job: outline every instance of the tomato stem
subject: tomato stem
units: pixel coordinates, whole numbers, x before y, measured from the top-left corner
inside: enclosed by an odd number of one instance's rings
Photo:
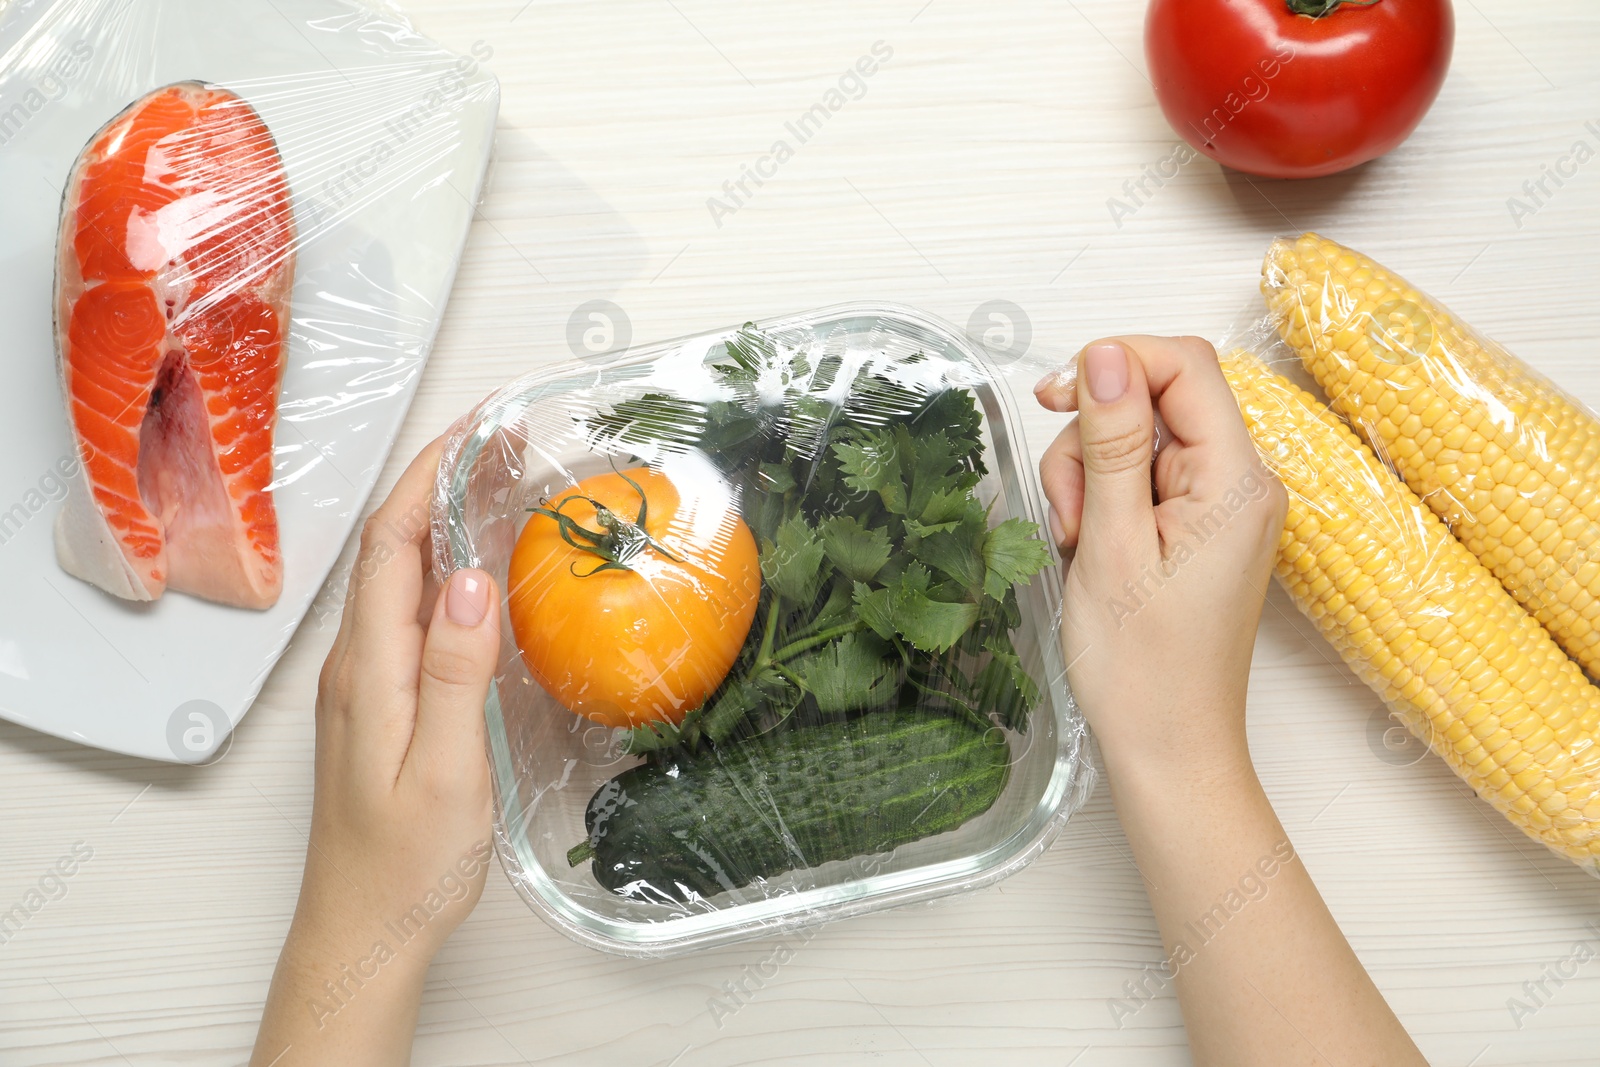
[[[1363,7],[1375,5],[1379,0],[1287,0],[1287,6],[1292,13],[1307,16],[1314,19],[1326,16],[1344,4]]]
[[[617,472],[638,494],[641,500],[638,512],[632,520],[625,519],[596,499],[576,494],[562,499],[553,507],[544,506],[548,501],[541,501],[541,506],[529,509],[534,513],[550,518],[557,522],[560,535],[569,546],[599,557],[603,562],[587,572],[578,573],[575,563],[569,565],[569,571],[576,577],[589,577],[606,570],[633,570],[629,563],[648,547],[675,562],[682,562],[644,530],[648,514],[648,500],[642,487],[625,473]],[[590,530],[565,514],[563,509],[574,500],[583,500],[593,507],[600,530]]]

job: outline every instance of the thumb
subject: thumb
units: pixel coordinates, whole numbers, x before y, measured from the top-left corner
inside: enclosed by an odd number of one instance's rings
[[[500,656],[498,590],[492,578],[480,569],[455,570],[436,602],[422,651],[416,724],[409,758],[420,751],[430,763],[456,768],[481,764],[484,759],[484,706]]]
[[[1084,480],[1081,543],[1127,544],[1131,537],[1154,536],[1151,472],[1154,446],[1154,412],[1142,365],[1135,353],[1121,342],[1107,341],[1089,345],[1080,355],[1077,394]]]

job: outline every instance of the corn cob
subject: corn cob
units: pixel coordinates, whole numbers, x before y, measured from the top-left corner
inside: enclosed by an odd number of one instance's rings
[[[1329,408],[1246,353],[1235,353],[1223,365],[1258,450],[1286,487],[1290,504],[1275,571],[1289,594],[1354,672],[1470,786],[1524,832],[1600,875],[1600,693],[1543,629]]]
[[[1600,462],[1600,419],[1503,349],[1483,342],[1442,307],[1373,261],[1310,232],[1295,240],[1274,242],[1264,262],[1262,286],[1276,325],[1336,408],[1453,530],[1459,539],[1592,677],[1600,677]]]

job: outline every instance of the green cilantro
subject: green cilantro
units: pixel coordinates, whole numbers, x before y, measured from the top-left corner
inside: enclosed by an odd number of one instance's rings
[[[864,583],[856,582],[853,587],[853,601],[862,622],[880,637],[891,642],[898,634],[891,604],[891,592],[888,588],[874,590]]]
[[[874,639],[852,633],[794,661],[793,670],[824,714],[881,706],[894,699],[898,672],[893,670],[890,661]]]
[[[953,579],[969,594],[975,597],[982,590],[985,580],[985,565],[981,549],[982,545],[981,535],[976,539],[958,523],[954,530],[941,530],[919,538],[909,549],[915,558]]]
[[[940,489],[931,494],[917,519],[918,523],[927,524],[934,529],[968,516],[978,503],[965,489]],[[983,515],[981,507],[977,514]]]
[[[714,354],[712,369],[727,398],[701,404],[656,393],[623,402],[586,422],[589,438],[600,451],[653,453],[697,449],[712,459],[739,492],[744,516],[759,544],[764,586],[755,624],[727,678],[702,708],[695,709],[676,727],[655,722],[630,731],[629,751],[640,753],[684,752],[826,716],[873,714],[876,710],[923,706],[1023,730],[1041,695],[1010,639],[1022,618],[1015,590],[1047,566],[1051,557],[1034,524],[1014,517],[990,528],[989,508],[978,496],[984,465],[983,419],[972,392],[958,387],[925,392],[823,350],[795,351],[782,340],[746,325]],[[902,362],[928,362],[920,353]]]
[[[814,598],[823,575],[822,564],[825,554],[825,545],[802,515],[795,514],[779,526],[774,540],[762,540],[760,560],[764,583],[779,595],[797,603],[808,603]]]
[[[845,484],[860,493],[876,492],[890,511],[902,515],[906,513],[908,500],[902,473],[903,459],[897,434],[892,431],[869,431],[861,436],[857,443],[841,443],[834,446],[841,469],[846,473]]]
[[[892,542],[886,530],[864,527],[855,516],[844,515],[825,520],[819,529],[827,558],[840,572],[853,581],[868,581],[875,577],[888,561],[892,551]]]
[[[894,586],[887,590],[889,612],[895,628],[914,647],[926,652],[946,652],[957,642],[978,617],[979,607],[971,602],[953,602],[938,597],[939,589],[930,588],[930,574],[921,564],[913,564],[905,569]]]
[[[982,552],[987,571],[984,584],[985,592],[991,597],[1001,600],[1015,584],[1025,581],[1049,564],[1049,550],[1039,538],[1036,524],[1012,517],[988,532],[982,544]]]
[[[976,677],[976,695],[980,706],[995,712],[1003,723],[1013,729],[1022,729],[1027,715],[1040,699],[1039,686],[1023,669],[1008,635],[1003,632],[985,639],[983,647],[991,656]]]

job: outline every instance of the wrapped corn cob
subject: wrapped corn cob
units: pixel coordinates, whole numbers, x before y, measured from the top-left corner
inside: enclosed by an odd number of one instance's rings
[[[1600,419],[1509,353],[1481,339],[1436,303],[1372,260],[1309,232],[1297,239],[1275,241],[1264,262],[1262,286],[1275,325],[1340,413],[1404,479],[1591,677],[1600,675]]]
[[[1520,829],[1594,873],[1600,873],[1600,695],[1548,634],[1327,406],[1242,351],[1224,360],[1224,369],[1257,447],[1288,490],[1289,508],[1275,571],[1292,598],[1357,675],[1470,786]]]

